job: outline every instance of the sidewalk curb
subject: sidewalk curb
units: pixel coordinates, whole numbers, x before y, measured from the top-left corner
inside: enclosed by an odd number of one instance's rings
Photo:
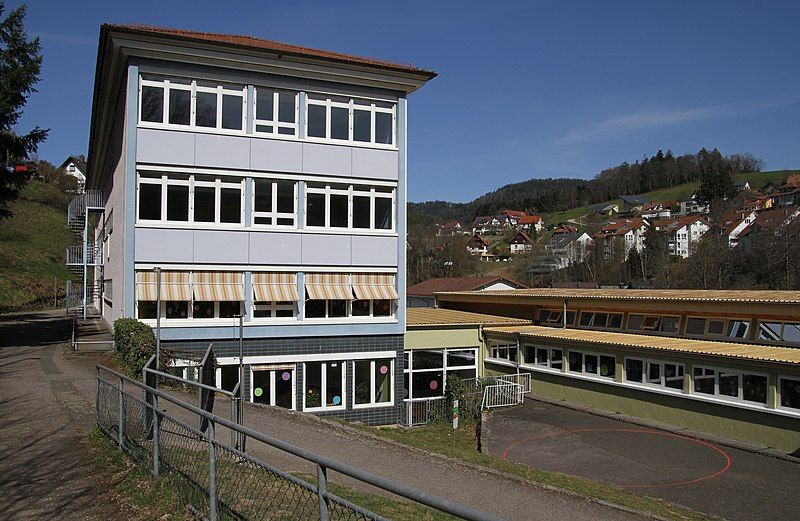
[[[768,457],[793,463],[800,464],[800,457],[795,457],[773,448],[759,446],[735,440],[719,437],[688,429],[682,429],[655,421],[638,418],[616,413],[612,413],[591,407],[553,399],[540,396],[535,397],[526,397],[526,400],[535,401],[582,412],[596,416],[647,427],[691,438],[710,442],[720,445]]]
[[[408,450],[422,456],[431,457],[477,472],[533,487],[558,493],[577,498],[621,511],[661,521],[667,521],[667,519],[648,512],[627,507],[601,499],[584,496],[574,492],[554,486],[540,483],[495,469],[468,462],[462,461],[437,452],[430,451],[381,436],[327,418],[291,410],[282,409],[278,412],[314,423],[321,423],[345,433],[356,435],[369,440],[383,443],[399,449]],[[276,409],[270,406],[248,403],[247,406]],[[684,506],[664,501],[667,504],[673,504],[687,510],[693,510]],[[651,498],[657,501],[663,501],[656,498]],[[395,428],[390,426],[386,428]]]

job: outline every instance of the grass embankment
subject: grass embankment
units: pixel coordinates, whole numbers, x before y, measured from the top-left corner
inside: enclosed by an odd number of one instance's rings
[[[65,266],[65,248],[72,239],[66,220],[66,208],[69,198],[55,186],[32,180],[23,189],[20,199],[11,205],[13,217],[0,223],[0,312],[53,307],[54,294],[57,287],[59,296],[63,297],[65,284],[70,275]]]
[[[202,494],[175,473],[163,472],[154,479],[147,468],[139,466],[125,454],[119,451],[117,445],[96,428],[89,436],[92,458],[114,481],[113,492],[129,515],[129,519],[194,519],[186,505],[189,498],[200,508],[203,503]],[[272,474],[221,456],[217,461],[218,501],[233,507],[246,518],[276,518],[300,521],[317,516],[317,493],[301,489]],[[413,502],[362,492],[329,481],[328,489],[331,493],[370,511],[391,519],[414,521],[432,521],[457,519]],[[173,447],[165,450],[164,456],[181,467],[191,467],[190,474],[207,482],[208,468],[208,456],[204,450],[193,451],[185,448]],[[317,477],[302,473],[291,473],[296,477],[315,486]],[[341,508],[331,503],[331,512],[341,512]]]
[[[688,199],[699,187],[699,182],[686,183],[669,188],[647,192],[641,195],[652,202],[660,202],[664,203]],[[776,170],[778,171],[756,172],[734,175],[734,182],[748,181],[754,191],[760,189],[768,182],[779,183],[792,174],[800,173],[800,170]],[[546,215],[545,220],[548,226],[572,220],[578,220],[587,213],[587,206],[582,206]],[[622,201],[617,199],[607,201],[601,204],[619,204],[620,211],[622,208]]]
[[[445,455],[454,459],[496,470],[532,481],[539,484],[555,487],[589,498],[596,499],[668,519],[681,520],[706,520],[711,518],[701,513],[671,504],[662,500],[636,494],[615,486],[565,474],[545,471],[525,465],[509,462],[499,457],[477,452],[478,441],[474,426],[464,424],[454,433],[449,422],[437,422],[425,426],[408,429],[376,428],[360,425],[354,425],[358,428],[411,446]]]

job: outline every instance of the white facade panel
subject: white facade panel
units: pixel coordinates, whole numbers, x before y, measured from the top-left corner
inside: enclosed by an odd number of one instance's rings
[[[266,265],[270,264],[281,265],[299,265],[301,262],[301,235],[298,233],[285,233],[251,232],[249,246],[249,260],[250,264]]]
[[[230,168],[235,169],[248,169],[250,165],[250,138],[242,136],[231,136],[196,133],[195,138],[195,166],[202,167]]]
[[[393,180],[398,180],[398,152],[391,150],[372,149],[356,147],[352,149],[352,173],[353,177],[358,177],[378,179]]]
[[[160,164],[193,166],[195,159],[195,133],[164,130],[159,130],[140,128],[137,130],[136,147],[136,161],[144,163],[156,163]]]
[[[397,248],[398,241],[396,237],[352,236],[352,264],[355,266],[384,266],[397,267]]]
[[[303,145],[299,142],[284,140],[262,139],[252,138],[250,141],[250,169],[258,171],[291,172],[301,172],[303,161]]]
[[[302,261],[303,265],[315,265],[346,266],[351,264],[351,236],[343,235],[304,234],[302,237]]]
[[[350,177],[352,174],[352,148],[348,146],[344,146],[312,143],[303,143],[303,172],[307,173]]]

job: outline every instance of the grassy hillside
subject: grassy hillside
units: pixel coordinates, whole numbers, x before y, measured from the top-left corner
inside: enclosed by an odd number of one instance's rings
[[[645,193],[644,196],[652,202],[669,202],[689,198],[699,187],[699,183],[686,183],[674,187]],[[800,173],[800,170],[777,170],[779,171],[757,172],[734,175],[736,182],[747,180],[753,189],[758,189],[768,182],[779,183],[792,174]],[[545,223],[549,226],[579,218],[587,213],[587,209],[585,205],[545,216]],[[606,205],[614,202],[619,203],[621,208],[623,203],[619,200],[606,201]]]
[[[63,296],[65,281],[70,277],[65,265],[65,247],[73,239],[66,223],[66,206],[70,198],[61,192],[57,187],[37,181],[30,181],[23,190],[21,198],[11,206],[14,216],[8,220],[0,222],[0,312],[29,308],[52,307],[55,283],[59,289],[59,294]]]

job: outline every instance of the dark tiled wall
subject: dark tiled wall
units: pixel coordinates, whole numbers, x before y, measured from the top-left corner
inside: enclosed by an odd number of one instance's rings
[[[319,416],[340,418],[349,421],[358,421],[371,425],[381,425],[396,424],[399,418],[403,396],[403,335],[387,335],[383,336],[320,337],[288,338],[245,339],[243,343],[244,357],[255,356],[299,355],[375,351],[395,351],[395,357],[395,398],[395,405],[362,409],[352,409],[353,366],[352,359],[346,362],[345,384],[346,410],[314,412]],[[239,356],[239,340],[220,340],[214,342],[214,352],[217,357]],[[208,346],[208,341],[163,342],[164,348],[182,351],[204,351]],[[303,363],[296,363],[296,402],[298,410],[302,410],[303,398]],[[245,366],[244,396],[250,397],[250,366]]]

